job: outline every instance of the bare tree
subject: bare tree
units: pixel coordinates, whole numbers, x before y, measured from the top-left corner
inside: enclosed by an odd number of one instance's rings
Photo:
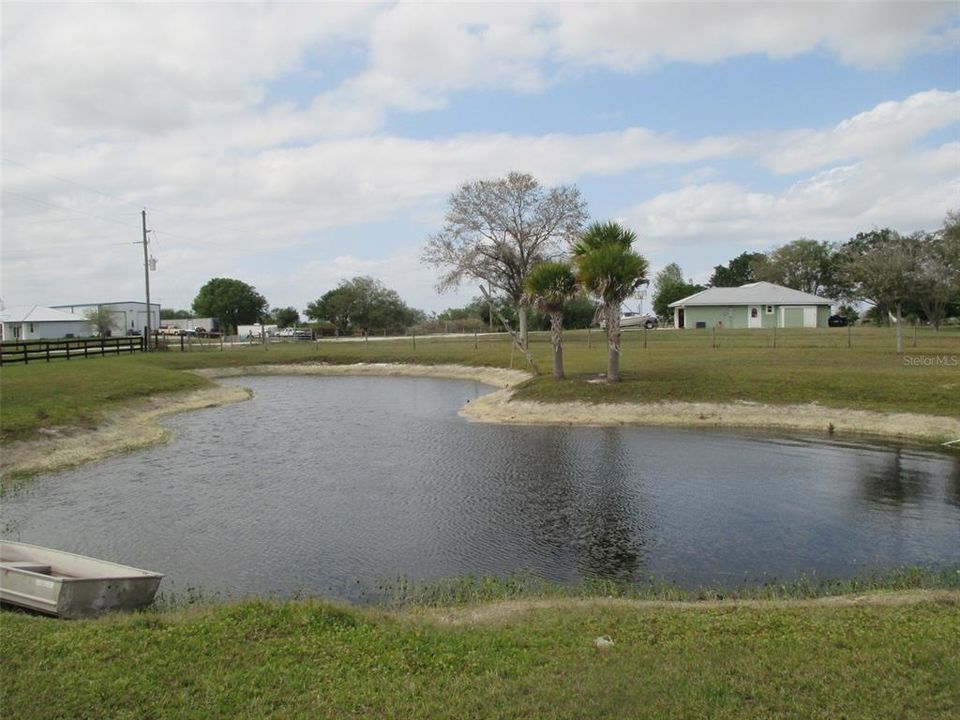
[[[527,345],[527,300],[525,296],[525,281],[536,264],[559,255],[562,241],[571,242],[580,234],[586,219],[586,204],[576,186],[561,186],[545,190],[530,174],[511,172],[504,178],[463,183],[450,198],[443,229],[428,239],[421,261],[442,269],[437,289],[441,291],[458,286],[466,278],[483,281],[517,305],[520,340]]]
[[[96,335],[103,337],[111,336],[114,325],[114,313],[107,308],[99,305],[97,307],[88,309],[84,314],[85,319],[89,322]]]

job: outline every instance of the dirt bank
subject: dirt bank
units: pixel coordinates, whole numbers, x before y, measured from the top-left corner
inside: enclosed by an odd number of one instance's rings
[[[40,439],[4,443],[3,452],[0,458],[0,476],[5,480],[12,476],[51,472],[102,459],[114,454],[139,449],[168,440],[170,432],[158,423],[161,418],[176,413],[227,404],[248,399],[252,396],[249,390],[232,386],[215,386],[195,391],[157,395],[109,413],[101,425],[94,429],[78,428],[53,428],[44,430]]]
[[[889,413],[826,407],[814,403],[802,405],[771,405],[749,402],[723,403],[690,403],[680,402],[591,404],[578,402],[559,404],[512,400],[512,391],[507,387],[468,403],[461,412],[464,417],[481,422],[516,424],[542,424],[608,426],[621,425],[784,429],[841,435],[866,435],[901,440],[940,443],[960,438],[960,419],[911,413]]]
[[[475,367],[456,365],[430,365],[371,363],[345,365],[336,365],[321,363],[305,363],[286,365],[263,365],[235,368],[221,368],[198,370],[197,374],[210,378],[237,377],[255,375],[305,375],[328,376],[382,376],[427,377],[468,380],[472,380],[502,388],[509,388],[531,377],[523,371],[486,367]]]

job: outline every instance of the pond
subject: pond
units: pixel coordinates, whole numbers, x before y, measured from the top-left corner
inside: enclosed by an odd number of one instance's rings
[[[529,573],[557,583],[594,576],[641,582],[651,576],[683,586],[735,586],[772,580],[845,577],[908,565],[954,563],[960,560],[960,461],[957,456],[888,446],[691,429],[536,427],[473,424],[457,416],[459,406],[491,390],[475,382],[428,379],[277,377],[231,379],[256,393],[250,402],[179,415],[166,421],[177,437],[169,444],[38,479],[3,500],[3,525],[8,537],[165,572],[164,589],[178,593],[190,588],[231,596],[316,594],[352,601],[369,598],[399,577],[427,581],[456,575]]]

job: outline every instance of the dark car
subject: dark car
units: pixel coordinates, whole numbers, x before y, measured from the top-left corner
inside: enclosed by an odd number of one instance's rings
[[[844,327],[848,325],[849,321],[847,317],[840,315],[831,315],[828,319],[828,327]]]

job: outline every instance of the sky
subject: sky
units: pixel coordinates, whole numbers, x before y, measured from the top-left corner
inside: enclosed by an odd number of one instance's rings
[[[167,308],[188,308],[201,286],[212,277],[234,277],[255,286],[273,307],[303,308],[345,279],[369,274],[396,291],[410,306],[430,312],[463,305],[479,293],[474,284],[438,295],[436,270],[419,260],[427,238],[441,229],[450,195],[464,182],[528,171],[546,187],[570,183],[580,188],[593,221],[617,220],[635,231],[652,273],[675,261],[692,280],[705,283],[714,268],[745,251],[768,250],[801,237],[836,242],[880,226],[907,232],[938,229],[948,211],[960,209],[960,12],[956,3],[810,1],[799,3],[174,3],[14,3],[0,5],[2,173],[0,298],[7,305],[42,305],[139,300],[145,297],[141,213],[145,209],[155,271],[150,273],[151,299]]]

